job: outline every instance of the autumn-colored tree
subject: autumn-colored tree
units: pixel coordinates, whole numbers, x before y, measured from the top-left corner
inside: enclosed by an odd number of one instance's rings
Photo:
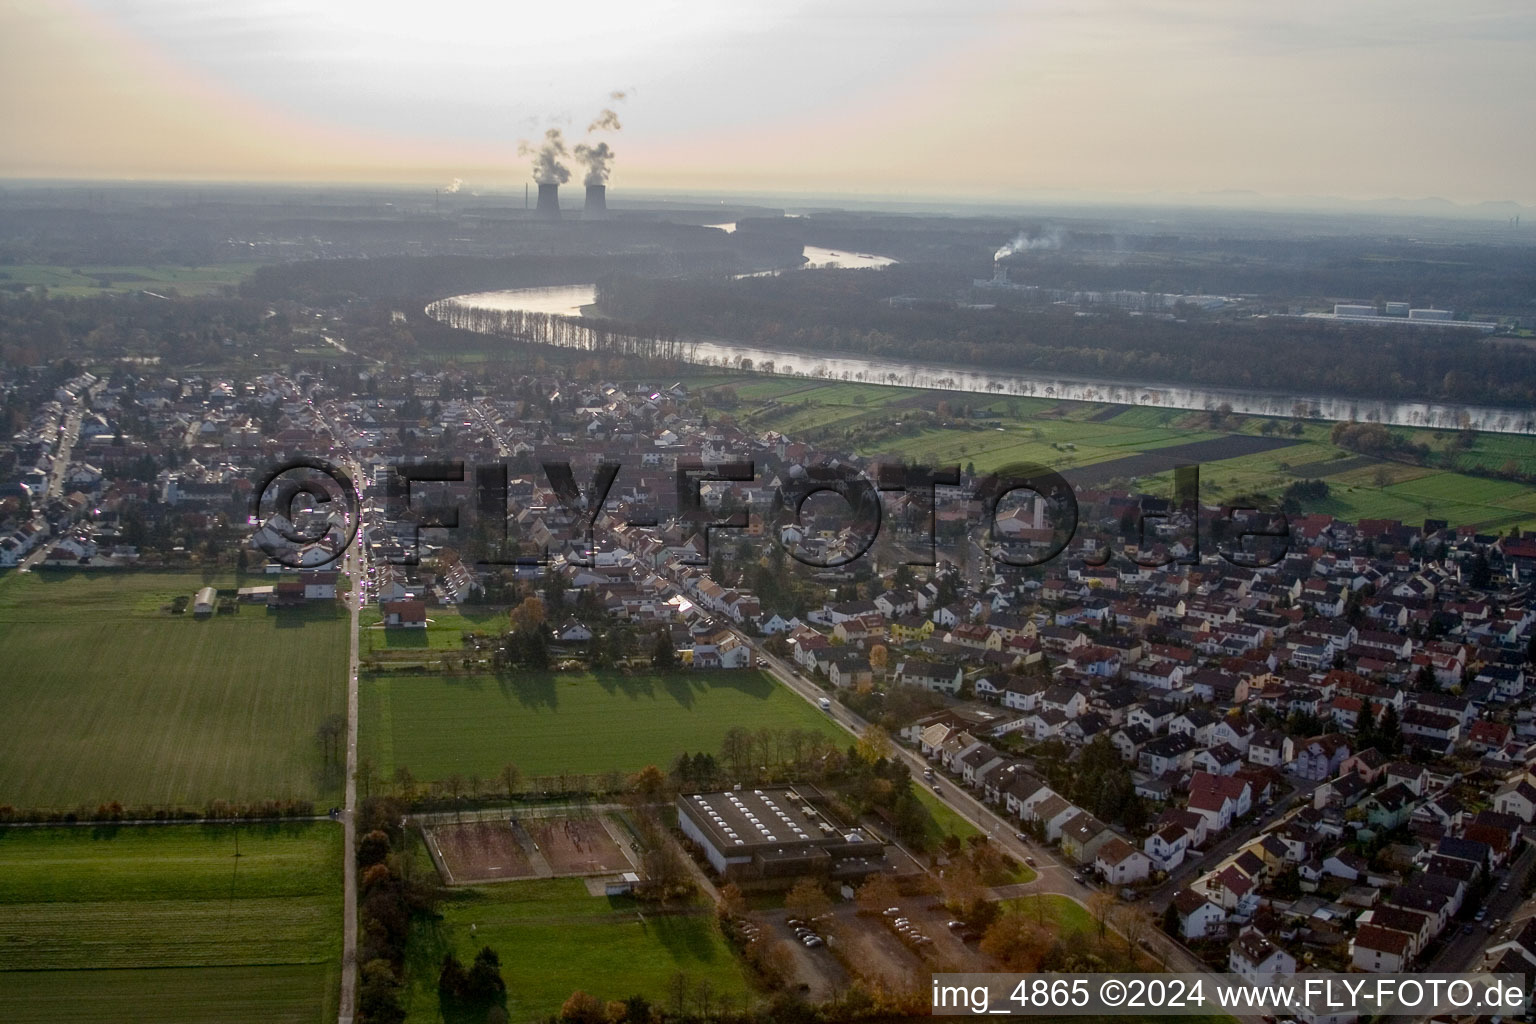
[[[868,658],[872,669],[880,678],[884,679],[889,663],[889,650],[884,644],[875,644],[870,648]]]
[[[1031,971],[1037,969],[1052,941],[1051,933],[1028,914],[1020,911],[1009,911],[999,916],[987,930],[980,943],[981,950],[996,959],[1009,971]]]
[[[856,891],[856,902],[861,912],[878,913],[895,904],[900,895],[895,882],[889,875],[877,874],[869,877]]]
[[[648,765],[631,778],[631,785],[634,792],[643,799],[649,802],[654,802],[660,799],[665,790],[666,780],[665,776],[656,765]]]
[[[786,909],[799,918],[807,920],[828,912],[831,908],[832,904],[820,885],[814,879],[806,878],[797,882],[786,895],[785,902]]]
[[[511,627],[514,631],[527,632],[539,628],[545,620],[545,609],[542,600],[535,596],[530,595],[514,608],[510,614]]]
[[[978,872],[972,864],[964,860],[955,860],[946,867],[941,884],[946,903],[959,914],[969,917],[974,915],[987,898],[987,891]]]
[[[721,917],[729,920],[745,916],[748,910],[748,905],[740,888],[734,883],[727,883],[720,891],[720,902],[718,908],[718,912]]]
[[[367,868],[362,877],[362,888],[365,893],[376,886],[389,880],[391,876],[388,866],[383,863],[375,863]]]
[[[889,757],[893,752],[894,746],[887,731],[876,723],[868,723],[860,734],[857,750],[860,756],[870,764]]]
[[[794,969],[793,955],[783,939],[764,939],[749,946],[749,958],[767,985],[772,988],[780,987],[792,976]]]
[[[562,1006],[559,1020],[573,1024],[605,1024],[605,1006],[599,999],[580,990],[575,990]]]

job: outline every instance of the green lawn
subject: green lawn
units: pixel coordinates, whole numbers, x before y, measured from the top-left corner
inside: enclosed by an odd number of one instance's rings
[[[1098,925],[1086,909],[1068,897],[1057,894],[1036,893],[1003,901],[1003,906],[1008,909],[1020,911],[1040,920],[1058,934],[1077,932],[1090,935],[1097,935]]]
[[[326,823],[240,826],[193,825],[0,829],[0,992],[5,994],[6,1020],[103,1019],[313,1021],[334,1016],[338,989],[342,916],[340,827]]]
[[[441,906],[442,921],[414,928],[407,963],[407,1020],[434,1024],[439,1020],[436,982],[443,954],[451,950],[467,965],[482,945],[497,950],[508,989],[508,1018],[514,1021],[538,1019],[557,1013],[563,1001],[578,988],[607,1001],[640,994],[661,1005],[669,1005],[669,984],[678,973],[685,975],[690,1006],[701,982],[708,982],[716,1002],[724,995],[740,1007],[750,990],[742,968],[720,934],[709,908],[701,905],[686,915],[638,915],[633,900],[590,896],[580,879],[508,883],[453,891]]]
[[[682,751],[718,753],[724,733],[732,727],[818,730],[845,744],[849,737],[795,694],[755,670],[666,675],[605,673],[515,673],[506,677],[383,674],[363,678],[360,691],[362,752],[385,779],[403,765],[420,781],[443,780],[453,773],[490,779],[510,760],[527,776],[615,771],[632,772],[653,763],[665,769]]]
[[[340,791],[341,768],[325,757],[317,731],[326,716],[344,711],[348,619],[339,604],[275,614],[248,604],[238,613],[201,620],[160,610],[176,595],[191,596],[205,581],[200,574],[118,572],[74,573],[37,572],[0,576],[0,651],[4,651],[5,685],[0,688],[0,718],[8,724],[7,740],[0,747],[0,802],[21,809],[72,809],[116,800],[127,806],[204,808],[213,799],[244,802],[268,799],[334,800]],[[232,576],[209,581],[217,586],[235,586]]]
[[[921,783],[914,781],[913,790],[919,801],[928,811],[931,817],[931,824],[929,830],[929,838],[935,846],[946,834],[954,834],[963,841],[980,834],[980,830],[930,793]]]
[[[362,659],[374,654],[415,650],[423,652],[429,650],[438,654],[463,650],[462,636],[466,632],[488,633],[498,637],[510,629],[508,609],[487,610],[465,605],[453,608],[437,607],[430,609],[427,629],[385,629],[380,626],[382,616],[377,603],[364,608],[360,615],[361,636],[359,653]]]

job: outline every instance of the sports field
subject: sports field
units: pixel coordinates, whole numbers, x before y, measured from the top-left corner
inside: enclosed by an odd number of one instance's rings
[[[130,809],[145,806],[203,809],[212,800],[247,802],[269,799],[334,800],[340,791],[341,768],[326,757],[317,731],[327,716],[344,712],[348,620],[339,604],[272,613],[257,605],[243,606],[238,614],[197,619],[160,610],[175,596],[190,596],[205,583],[201,574],[130,572],[10,574],[0,577],[0,651],[4,651],[4,686],[0,688],[0,717],[7,725],[7,741],[0,745],[0,802],[21,809],[73,809],[117,800]],[[234,576],[208,581],[215,586],[235,586]]]
[[[699,984],[707,981],[714,1007],[726,996],[739,1008],[750,990],[742,969],[717,929],[711,907],[702,904],[681,915],[640,914],[633,900],[592,896],[580,879],[553,879],[454,890],[440,906],[441,922],[416,925],[407,956],[407,1021],[435,1024],[438,1020],[437,974],[444,954],[451,950],[467,965],[482,945],[497,950],[508,990],[508,1020],[542,1019],[558,1014],[561,1004],[578,988],[607,1001],[641,993],[661,1007],[672,1009],[671,983],[679,972],[686,977],[687,1007],[693,1009]]]
[[[193,825],[0,829],[0,1000],[6,1020],[317,1021],[336,1014],[341,938],[341,829],[328,823],[233,827]]]
[[[816,730],[845,745],[848,737],[802,699],[756,670],[672,675],[601,673],[516,673],[507,677],[386,674],[364,677],[360,689],[361,752],[385,779],[403,765],[421,782],[441,780],[455,773],[492,780],[508,761],[519,766],[524,777],[573,773],[633,772],[652,763],[664,769],[682,752],[718,754],[724,734],[731,727]]]

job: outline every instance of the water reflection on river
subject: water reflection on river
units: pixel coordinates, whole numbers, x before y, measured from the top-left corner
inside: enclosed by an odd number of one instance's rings
[[[695,364],[734,367],[749,365],[781,374],[888,385],[1206,411],[1227,403],[1238,414],[1286,417],[1301,415],[1331,421],[1354,420],[1404,426],[1456,429],[1464,425],[1481,431],[1536,434],[1536,411],[1495,407],[1345,398],[1331,396],[1083,379],[1061,376],[969,370],[908,361],[826,356],[701,338],[685,346],[682,357]],[[595,283],[472,293],[446,299],[427,308],[428,314],[444,318],[444,307],[454,306],[505,311],[516,310],[575,317],[595,301]],[[805,246],[806,267],[869,268],[887,266],[897,261],[887,257]],[[759,272],[773,275],[785,270]]]

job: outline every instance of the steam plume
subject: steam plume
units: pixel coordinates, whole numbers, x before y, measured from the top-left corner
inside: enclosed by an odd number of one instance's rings
[[[454,194],[459,192],[463,185],[463,180],[456,177],[450,181],[448,185],[444,187],[443,191],[448,194]]]
[[[519,154],[533,157],[533,172],[535,180],[540,184],[561,184],[570,180],[570,171],[561,160],[569,155],[561,131],[557,128],[550,128],[546,131],[543,144],[537,147],[525,141],[519,143]]]
[[[585,143],[578,144],[574,150],[575,158],[586,165],[588,169],[584,179],[584,185],[605,185],[608,178],[614,153],[606,142],[599,142],[594,146],[590,146]]]
[[[1000,260],[1020,252],[1060,249],[1062,243],[1061,232],[1054,228],[1043,235],[1031,237],[1028,232],[1022,231],[1010,241],[996,251],[994,261]]]
[[[589,124],[587,128],[588,133],[607,130],[612,131],[618,131],[622,127],[615,111],[605,107],[599,114],[594,121]]]

